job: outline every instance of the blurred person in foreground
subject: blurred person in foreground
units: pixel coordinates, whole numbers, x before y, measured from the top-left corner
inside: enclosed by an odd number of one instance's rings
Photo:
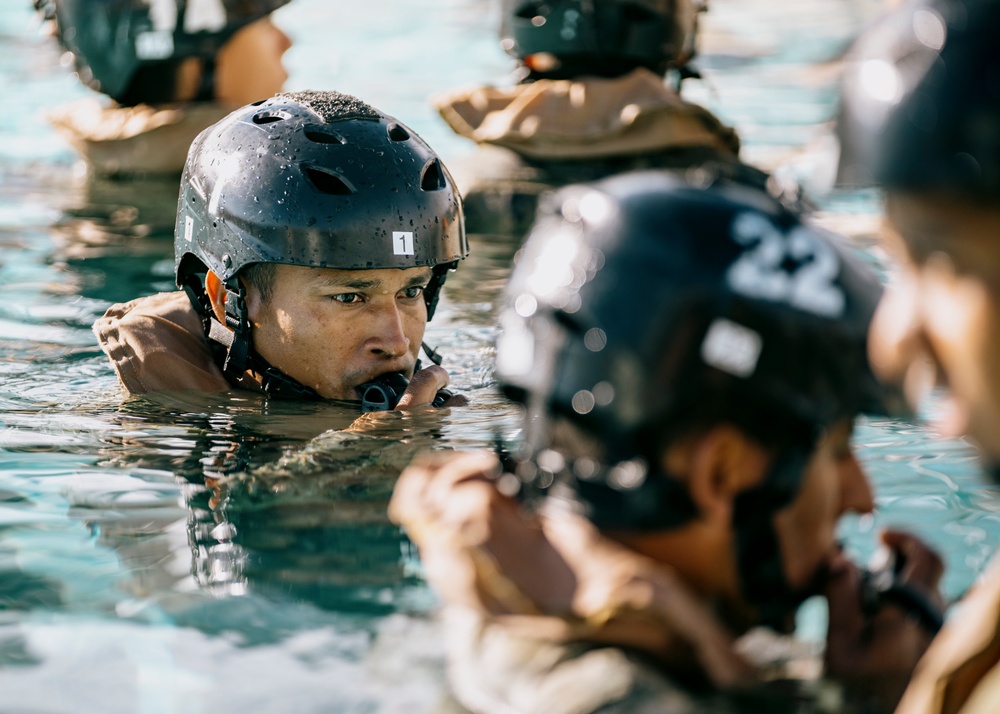
[[[873,493],[850,445],[857,414],[887,412],[900,402],[872,378],[866,356],[866,331],[881,290],[878,280],[834,236],[811,227],[769,195],[725,179],[693,185],[685,174],[653,171],[622,174],[590,185],[569,186],[547,199],[509,280],[497,349],[497,377],[503,392],[525,406],[522,447],[506,459],[480,453],[429,457],[410,466],[398,480],[389,511],[418,545],[427,578],[442,598],[452,687],[463,705],[476,712],[621,712],[830,711],[806,691],[843,680],[852,710],[889,711],[938,624],[940,560],[919,541],[902,532],[886,532],[882,540],[902,566],[882,591],[863,591],[861,573],[839,548],[834,533],[841,514],[873,509]],[[776,672],[756,665],[768,656],[735,641],[757,625],[788,633],[802,600],[825,591],[833,606],[851,610],[871,629],[893,634],[910,659],[874,673],[855,662],[866,635],[829,636],[827,680],[764,685]],[[922,620],[908,617],[910,607],[921,608]]]
[[[944,435],[967,435],[980,449],[987,474],[1000,482],[1000,203],[1000,3],[995,0],[935,0],[907,4],[875,25],[859,39],[849,60],[842,97],[840,179],[845,185],[878,184],[885,190],[885,226],[882,242],[895,261],[894,277],[871,326],[870,345],[873,366],[882,377],[902,384],[915,404],[933,386],[945,392],[934,426]],[[899,714],[1000,712],[1000,562],[994,560],[931,646],[919,666],[898,710]],[[832,610],[831,627],[854,628],[852,619]],[[891,641],[872,642],[883,649],[883,663],[891,662]]]
[[[445,166],[431,148],[405,125],[354,97],[334,92],[286,93],[242,107],[202,132],[192,144],[181,180],[175,231],[175,274],[178,291],[153,295],[111,306],[93,329],[127,392],[134,394],[183,390],[214,393],[238,389],[286,399],[347,401],[357,404],[364,384],[390,378],[398,401],[383,408],[464,404],[465,397],[438,392],[448,384],[449,374],[436,363],[420,369],[419,355],[427,322],[433,315],[446,277],[468,253],[460,199]],[[435,352],[427,348],[429,358],[440,361]]]
[[[646,168],[695,168],[705,165],[716,174],[723,173],[763,188],[768,176],[740,162],[738,134],[705,109],[681,98],[681,80],[698,74],[689,65],[695,54],[698,13],[704,8],[699,0],[501,0],[501,47],[518,61],[513,84],[507,87],[486,85],[447,91],[432,98],[432,103],[455,133],[479,145],[467,161],[455,163],[455,174],[465,201],[469,232],[512,236],[520,240],[532,221],[539,196],[554,187],[598,179],[623,171]]]
[[[190,141],[202,130],[238,107],[280,92],[287,77],[281,57],[292,44],[287,35],[272,22],[271,14],[290,0],[35,0],[35,5],[51,23],[55,37],[72,58],[73,65],[82,83],[111,100],[85,99],[51,111],[48,118],[98,175],[180,174]]]

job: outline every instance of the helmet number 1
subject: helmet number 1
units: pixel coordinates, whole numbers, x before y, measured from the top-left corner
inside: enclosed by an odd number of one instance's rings
[[[727,273],[727,281],[734,291],[747,297],[785,302],[797,308],[826,317],[837,317],[843,313],[846,298],[835,282],[840,270],[839,260],[833,249],[818,239],[805,227],[797,226],[787,234],[783,233],[764,217],[756,214],[746,213],[735,217],[731,228],[733,240],[747,248],[730,267]]]
[[[392,235],[393,243],[393,251],[395,255],[414,255],[414,246],[413,233],[408,231],[394,231]]]

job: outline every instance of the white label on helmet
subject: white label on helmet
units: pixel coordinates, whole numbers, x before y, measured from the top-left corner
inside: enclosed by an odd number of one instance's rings
[[[205,31],[214,32],[222,29],[226,26],[227,18],[226,11],[222,0],[188,0],[184,21],[184,32],[190,34]]]
[[[393,245],[393,251],[395,255],[414,255],[414,246],[413,233],[406,231],[394,231],[392,235]]]
[[[138,34],[135,41],[135,49],[137,58],[141,60],[157,60],[169,58],[173,55],[174,47],[172,33],[165,31],[151,31]]]
[[[746,327],[725,319],[718,318],[710,326],[701,347],[701,356],[706,364],[732,375],[743,378],[749,377],[755,370],[762,347],[762,339],[758,333]]]
[[[187,242],[192,242],[193,236],[193,232],[194,222],[192,216],[186,216],[185,219],[184,233],[184,237]]]
[[[838,317],[843,313],[846,298],[835,282],[840,270],[840,262],[833,249],[815,236],[808,228],[799,225],[786,235],[762,215],[745,212],[734,219],[731,229],[733,240],[749,248],[727,270],[727,282],[734,291],[747,297],[784,302],[799,309],[825,317]]]
[[[153,29],[157,31],[166,32],[172,34],[177,25],[178,5],[177,0],[150,0],[149,5],[149,14]]]

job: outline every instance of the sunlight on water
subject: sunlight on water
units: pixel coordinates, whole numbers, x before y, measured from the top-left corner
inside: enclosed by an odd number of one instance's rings
[[[496,304],[517,245],[487,236],[471,236],[472,255],[449,282],[426,340],[446,355],[453,386],[473,399],[466,409],[374,417],[363,432],[343,432],[357,414],[334,405],[266,403],[252,394],[124,397],[89,328],[109,304],[173,288],[172,239],[177,181],[87,181],[42,115],[46,109],[89,95],[60,65],[59,52],[42,36],[26,1],[0,7],[0,75],[11,99],[0,138],[0,684],[4,711],[145,712],[278,711],[433,711],[444,695],[440,634],[426,614],[435,606],[410,545],[385,516],[385,504],[399,470],[421,449],[483,448],[519,438],[520,413],[497,394],[492,368]],[[483,81],[504,82],[511,64],[496,45],[496,3],[485,0],[370,0],[364,3],[295,0],[275,16],[296,43],[286,57],[290,89],[333,88],[358,95],[407,122],[448,160],[468,153],[472,146],[451,134],[426,102],[430,93]],[[713,0],[702,46],[706,82],[690,82],[686,93],[741,129],[747,158],[819,186],[828,167],[826,123],[833,112],[836,58],[854,31],[879,10],[876,0],[811,0],[794,4]],[[879,494],[876,514],[845,521],[840,536],[861,561],[870,557],[878,528],[913,527],[944,553],[950,566],[944,584],[949,598],[961,595],[984,565],[1000,535],[1000,508],[979,480],[973,451],[962,442],[936,440],[926,427],[872,420],[859,426],[855,439]],[[885,271],[885,258],[871,244],[880,205],[871,192],[822,198],[818,220],[853,237],[868,261]],[[812,605],[802,616],[802,634],[821,639],[824,613]]]

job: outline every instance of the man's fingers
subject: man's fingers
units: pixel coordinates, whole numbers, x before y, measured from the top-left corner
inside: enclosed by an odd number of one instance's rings
[[[881,537],[884,544],[903,558],[903,567],[900,573],[900,581],[922,588],[931,597],[939,597],[938,584],[944,572],[944,563],[941,557],[921,540],[914,535],[900,531],[889,530],[884,532]]]
[[[397,523],[404,524],[415,519],[425,519],[444,508],[455,486],[465,480],[488,478],[498,474],[500,468],[497,459],[489,452],[426,452],[417,456],[403,471],[397,481],[389,506],[389,518]]]
[[[432,365],[416,372],[413,376],[395,408],[397,410],[409,408],[421,405],[430,404],[435,398],[439,390],[447,386],[450,378],[446,370],[438,365]]]

